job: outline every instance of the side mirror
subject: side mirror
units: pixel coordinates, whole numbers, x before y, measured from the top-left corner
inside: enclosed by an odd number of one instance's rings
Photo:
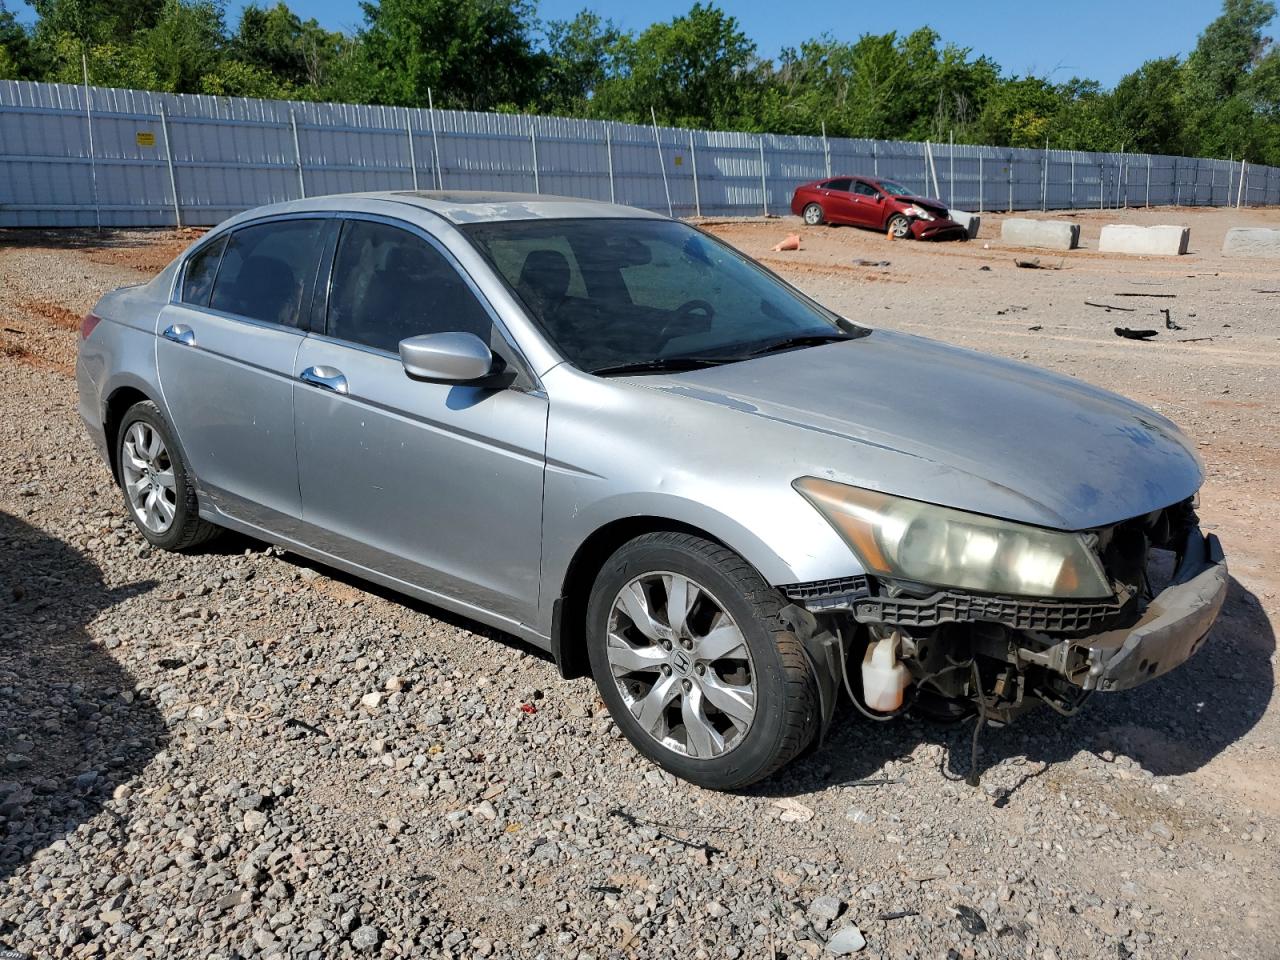
[[[484,342],[474,334],[463,332],[446,332],[411,337],[399,342],[399,352],[405,372],[410,378],[447,383],[468,383],[480,380],[494,372],[495,366],[494,356]]]

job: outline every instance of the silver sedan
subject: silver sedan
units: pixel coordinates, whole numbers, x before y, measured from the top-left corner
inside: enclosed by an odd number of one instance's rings
[[[842,696],[876,719],[906,712],[1005,721],[1038,702],[1071,712],[1093,691],[1124,689],[1175,667],[1200,647],[1222,604],[1228,577],[1217,540],[1200,534],[1194,508],[1203,469],[1175,425],[1142,406],[1059,375],[857,323],[832,313],[748,258],[689,225],[622,206],[540,196],[386,192],[321,198],[253,209],[212,230],[149,283],[108,293],[83,321],[79,353],[80,412],[143,538],[166,550],[192,549],[228,527],[517,635],[549,651],[564,677],[592,674],[618,727],[645,756],[681,777],[712,788],[739,788],[772,774],[824,733]]]

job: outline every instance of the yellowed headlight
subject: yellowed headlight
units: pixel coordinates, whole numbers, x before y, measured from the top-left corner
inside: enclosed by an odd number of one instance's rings
[[[921,502],[812,477],[804,477],[794,482],[794,487],[814,505],[850,546],[869,574],[890,578],[1005,595],[1077,599],[1110,597],[1112,590],[1098,560],[1080,534],[1054,531]]]

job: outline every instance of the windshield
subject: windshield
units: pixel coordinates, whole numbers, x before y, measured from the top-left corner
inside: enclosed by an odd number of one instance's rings
[[[893,181],[881,180],[879,184],[882,190],[892,196],[899,197],[908,197],[913,196],[913,192]]]
[[[462,228],[524,303],[532,316],[570,364],[591,372],[644,365],[651,369],[674,368],[681,362],[731,362],[773,348],[810,345],[863,332],[815,304],[731,248],[680,222],[646,219],[556,219],[476,223]]]

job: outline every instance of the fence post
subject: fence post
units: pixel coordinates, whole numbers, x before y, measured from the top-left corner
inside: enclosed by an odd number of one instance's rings
[[[1245,160],[1242,156],[1241,171],[1238,189],[1237,209],[1241,206],[1240,198],[1244,195],[1247,166]]]
[[[433,153],[434,178],[437,184],[437,188],[443,190],[443,174],[440,163],[440,157],[438,148],[437,127],[433,103],[433,96],[431,88],[428,88],[429,115],[430,119]]]
[[[653,127],[654,138],[658,156],[661,175],[668,208],[669,216],[673,217],[673,211],[667,175],[659,137],[658,127],[656,121],[656,113],[651,105],[651,116]]]
[[[954,135],[953,131],[949,131],[949,189],[948,206],[955,206],[954,193]]]
[[[82,51],[82,64],[84,80],[84,89],[90,165],[91,169],[91,190],[95,211],[96,227],[99,232],[102,228],[101,211],[96,174],[96,157],[94,145],[93,126],[91,106],[92,94],[89,84],[89,79],[87,67],[87,57]]]
[[[1013,186],[1014,180],[1013,176],[1014,162],[1014,157],[1011,152],[1009,157],[1007,170],[1008,176],[1008,201],[1007,212],[1013,212]]]
[[[1075,151],[1071,151],[1070,166],[1070,188],[1069,203],[1071,209],[1075,210]]]
[[[534,182],[534,190],[535,194],[540,194],[540,187],[536,135],[536,120],[531,120],[530,131],[532,158],[532,167]]]
[[[1047,212],[1047,189],[1049,169],[1049,161],[1048,144],[1046,141],[1046,146],[1043,158],[1042,187],[1042,212]]]
[[[412,178],[412,185],[415,192],[419,189],[417,165],[412,125],[412,110],[406,110],[406,129]]]
[[[829,145],[825,128],[825,121],[822,121],[822,137],[824,158],[825,172],[827,178],[830,179],[832,175]]]
[[[1147,164],[1146,162],[1147,171],[1146,176],[1145,205],[1148,209],[1150,206],[1150,196],[1151,174],[1152,159],[1150,154],[1147,154]]]
[[[700,195],[695,142],[692,128],[689,132],[689,139],[695,206],[695,212],[698,217],[702,216],[700,201]]]
[[[878,142],[873,140],[872,144],[873,152],[873,175],[878,177]]]
[[[295,157],[298,175],[301,197],[306,199],[306,192],[302,160],[300,152],[299,139],[294,111],[290,109],[290,123],[292,130],[293,143],[295,150]]]
[[[1173,165],[1173,171],[1172,171],[1174,191],[1174,206],[1180,206],[1180,182],[1178,164],[1178,158],[1175,154]]]
[[[768,202],[765,161],[764,150],[763,135],[760,135],[759,140],[760,166],[762,193],[763,212],[765,217],[768,217]]]
[[[182,229],[182,223],[178,193],[176,187],[176,181],[171,149],[166,109],[162,102],[160,112],[161,122],[165,145],[165,152],[175,216],[175,228]]]
[[[605,140],[607,157],[610,197],[610,203],[616,203],[613,157],[610,131],[608,121],[605,121]]]
[[[980,216],[983,212],[984,176],[983,163],[983,155],[980,151],[978,158],[979,171],[978,182],[978,212]]]

